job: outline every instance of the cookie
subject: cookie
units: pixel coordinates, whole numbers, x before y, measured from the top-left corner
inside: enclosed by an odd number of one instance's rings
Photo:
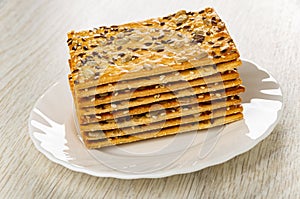
[[[95,148],[131,142],[196,130],[209,128],[239,120],[243,118],[241,100],[237,95],[245,90],[239,77],[237,69],[241,64],[239,53],[223,22],[212,8],[207,8],[199,12],[187,12],[183,10],[168,16],[155,18],[142,21],[107,27],[103,26],[91,30],[68,33],[68,45],[70,53],[69,65],[70,67],[69,82],[73,97],[80,130],[87,148]]]
[[[71,81],[75,83],[77,88],[81,89],[113,82],[117,82],[121,79],[127,80],[142,77],[167,73],[171,71],[183,70],[199,66],[212,65],[238,59],[239,55],[235,45],[226,28],[224,23],[212,8],[208,8],[200,12],[192,12],[180,11],[172,15],[166,17],[153,19],[116,26],[106,27],[103,26],[92,30],[79,32],[71,31],[68,35],[68,44],[70,52],[70,57]]]
[[[168,127],[191,123],[222,117],[233,114],[237,113],[242,112],[243,108],[239,105],[234,105],[232,106],[213,110],[213,111],[198,112],[194,114],[190,115],[179,114],[179,117],[168,119],[166,114],[165,116],[165,120],[157,121],[157,115],[152,115],[149,122],[149,118],[139,118],[139,121],[137,122],[133,120],[131,125],[126,125],[122,122],[118,122],[116,125],[117,127],[110,130],[105,130],[101,128],[103,127],[97,128],[86,128],[89,130],[87,131],[82,130],[87,140],[94,140],[106,138],[126,135],[130,135],[143,132],[157,129],[168,128]]]
[[[157,138],[170,135],[174,135],[180,133],[184,133],[196,131],[199,131],[198,133],[202,132],[198,130],[201,130],[206,129],[226,124],[237,121],[242,119],[243,117],[242,113],[236,113],[238,114],[227,115],[229,116],[217,118],[213,120],[206,120],[194,123],[187,124],[178,126],[175,126],[163,129],[151,131],[146,132],[134,135],[129,135],[121,136],[110,138],[95,140],[87,140],[85,136],[84,141],[86,145],[89,149],[99,148],[107,146],[117,145],[121,144],[130,143],[134,142],[153,138]]]
[[[140,87],[136,89],[129,89],[118,91],[104,93],[91,95],[87,97],[84,97],[80,99],[77,98],[79,102],[81,107],[85,107],[98,105],[121,101],[129,99],[151,96],[166,94],[170,92],[180,92],[180,90],[195,88],[198,86],[202,87],[209,87],[214,90],[218,90],[222,89],[223,84],[225,89],[231,80],[231,82],[238,81],[241,83],[240,80],[235,80],[239,76],[237,72],[231,72],[233,73],[223,75],[217,74],[210,77],[196,79],[189,81],[180,81],[173,83],[167,83],[157,84],[152,86]],[[125,84],[120,84],[123,85]],[[203,91],[206,92],[208,91]]]
[[[120,102],[115,106],[112,104],[99,105],[94,107],[89,107],[82,109],[78,109],[78,110],[82,116],[87,115],[100,114],[108,112],[121,112],[128,110],[128,108],[137,107],[137,109],[143,110],[145,106],[146,107],[150,105],[147,105],[150,104],[158,103],[163,105],[163,106],[167,105],[167,107],[173,107],[173,104],[177,106],[182,105],[187,105],[193,103],[193,101],[202,102],[203,102],[204,99],[213,100],[217,99],[221,99],[227,96],[237,95],[238,94],[245,91],[245,88],[242,86],[237,86],[235,87],[231,87],[221,90],[223,91],[218,93],[220,94],[215,94],[214,92],[210,93],[202,93],[197,95],[186,97],[178,98],[177,96],[179,95],[173,96],[175,95],[170,95],[170,98],[165,99],[167,100],[162,100],[154,98],[154,96],[150,99],[148,99],[149,101],[148,104],[142,101],[132,101],[134,102],[128,101],[124,101]]]
[[[90,118],[88,122],[80,124],[81,131],[87,131],[104,130],[121,128],[141,125],[149,123],[154,120],[157,122],[159,121],[163,121],[166,119],[172,119],[178,117],[194,114],[200,114],[204,112],[214,111],[216,109],[227,107],[240,104],[242,102],[238,96],[230,96],[232,97],[225,98],[211,102],[204,102],[197,104],[193,104],[182,106],[178,106],[170,108],[164,109],[160,106],[151,106],[147,112],[136,114],[137,112],[130,116],[129,112],[123,113],[122,117],[115,116],[114,112],[111,116],[113,119],[98,120],[97,116]]]

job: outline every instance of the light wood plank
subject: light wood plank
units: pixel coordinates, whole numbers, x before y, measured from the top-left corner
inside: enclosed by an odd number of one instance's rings
[[[122,180],[107,178],[99,178],[71,171],[50,161],[35,149],[28,135],[27,121],[31,110],[36,101],[58,77],[64,76],[68,72],[67,59],[66,33],[72,29],[85,29],[102,25],[115,24],[152,17],[153,9],[161,16],[182,9],[194,10],[203,8],[209,4],[197,0],[183,1],[177,0],[171,1],[163,0],[142,1],[126,0],[79,1],[39,0],[0,0],[0,123],[1,141],[0,148],[0,198],[188,198],[300,198],[300,118],[299,114],[300,106],[299,100],[300,94],[300,47],[300,12],[300,3],[296,0],[282,0],[266,1],[256,0],[248,1],[244,0],[238,1],[231,0],[210,2],[210,6],[214,7],[226,23],[243,57],[254,61],[270,71],[280,83],[283,90],[285,107],[282,119],[270,136],[251,150],[223,164],[208,168],[189,174],[172,176],[167,178],[157,179]]]

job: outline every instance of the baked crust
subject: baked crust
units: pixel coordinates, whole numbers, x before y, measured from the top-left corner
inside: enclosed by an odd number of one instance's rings
[[[214,110],[215,111],[208,111],[199,113],[192,115],[190,115],[183,117],[185,115],[179,115],[180,117],[165,120],[156,122],[156,121],[150,125],[145,125],[125,127],[119,126],[123,124],[124,123],[119,123],[117,128],[116,128],[112,130],[108,130],[102,131],[104,130],[90,131],[84,132],[84,136],[85,135],[87,140],[96,140],[110,138],[118,136],[131,135],[132,135],[143,132],[153,130],[157,130],[167,128],[172,126],[176,126],[185,124],[198,122],[206,120],[211,120],[217,118],[242,112],[243,108],[239,105],[233,105],[235,106],[231,106]]]
[[[68,34],[68,43],[70,51],[70,70],[71,68],[70,80],[76,84],[78,89],[120,81],[122,79],[131,79],[153,75],[163,74],[172,71],[183,70],[199,66],[212,65],[237,59],[239,55],[235,45],[226,28],[224,23],[212,8],[208,8],[199,12],[187,12],[183,10],[171,15],[165,17],[146,20],[140,22],[128,23],[120,26],[100,27],[93,30],[76,32],[72,31]],[[122,77],[126,73],[126,78]]]
[[[202,130],[226,124],[240,120],[244,117],[242,113],[237,113],[235,114],[229,115],[225,117],[220,117],[213,120],[206,120],[194,123],[191,123],[183,125],[178,126],[174,126],[164,129],[151,131],[134,135],[128,135],[110,138],[106,139],[94,140],[90,140],[84,139],[84,141],[87,147],[91,149],[95,148],[99,148],[107,146],[117,145],[134,142],[148,139],[161,137],[163,136],[174,135],[180,133],[184,133]]]
[[[205,105],[203,104],[197,105],[199,104],[194,104],[189,106],[183,107],[177,107],[170,109],[165,112],[160,110],[154,112],[137,115],[132,115],[129,117],[125,117],[116,119],[106,120],[106,122],[98,122],[90,123],[86,125],[81,125],[80,127],[82,132],[88,132],[102,130],[104,131],[109,130],[116,130],[120,128],[125,128],[136,127],[142,125],[149,125],[154,123],[172,119],[177,118],[183,117],[191,115],[191,116],[196,115],[211,115],[207,113],[215,112],[216,109],[228,108],[231,106],[235,106],[241,104],[240,100],[236,99],[232,100],[233,99],[223,99],[223,100],[212,105],[210,104]]]

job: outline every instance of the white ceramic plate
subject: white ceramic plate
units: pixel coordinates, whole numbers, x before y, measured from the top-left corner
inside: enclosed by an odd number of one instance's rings
[[[222,163],[252,148],[271,133],[279,119],[282,111],[282,92],[276,80],[266,71],[255,64],[244,60],[243,65],[239,69],[240,74],[246,87],[246,92],[242,95],[244,111],[244,120],[220,127],[215,128],[197,133],[189,133],[144,141],[118,146],[104,148],[100,150],[87,150],[78,136],[74,122],[73,112],[72,97],[69,88],[67,78],[62,79],[54,85],[43,95],[39,99],[32,110],[29,121],[29,130],[30,136],[38,150],[51,160],[72,170],[100,177],[111,177],[127,179],[146,178],[157,178],[192,172],[214,165]]]

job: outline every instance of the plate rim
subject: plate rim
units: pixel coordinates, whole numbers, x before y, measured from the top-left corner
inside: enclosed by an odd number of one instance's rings
[[[34,109],[43,98],[50,92],[52,88],[59,84],[61,80],[59,80],[52,84],[37,100],[34,104],[29,116],[28,123],[29,131],[29,135],[36,149],[42,153],[47,158],[53,162],[65,167],[73,171],[88,174],[97,177],[106,177],[120,179],[150,179],[167,177],[180,174],[185,174],[195,172],[213,166],[224,163],[233,158],[245,153],[259,144],[263,140],[270,135],[278,123],[281,119],[283,111],[284,103],[282,99],[281,103],[281,107],[277,112],[277,117],[276,119],[261,136],[255,139],[255,144],[247,146],[241,150],[237,151],[233,151],[222,156],[217,158],[213,158],[208,164],[208,162],[201,164],[196,165],[192,167],[182,167],[178,169],[172,169],[165,171],[159,170],[154,173],[148,173],[140,174],[136,173],[132,174],[123,172],[99,172],[93,171],[89,169],[81,167],[59,159],[52,155],[51,153],[40,146],[40,141],[34,138],[33,131],[31,123],[34,113]],[[254,62],[244,58],[240,58],[242,62],[248,62],[254,65],[258,69],[267,73],[277,84],[281,94],[281,98],[283,99],[283,95],[281,87],[279,83],[273,76],[271,73]]]

